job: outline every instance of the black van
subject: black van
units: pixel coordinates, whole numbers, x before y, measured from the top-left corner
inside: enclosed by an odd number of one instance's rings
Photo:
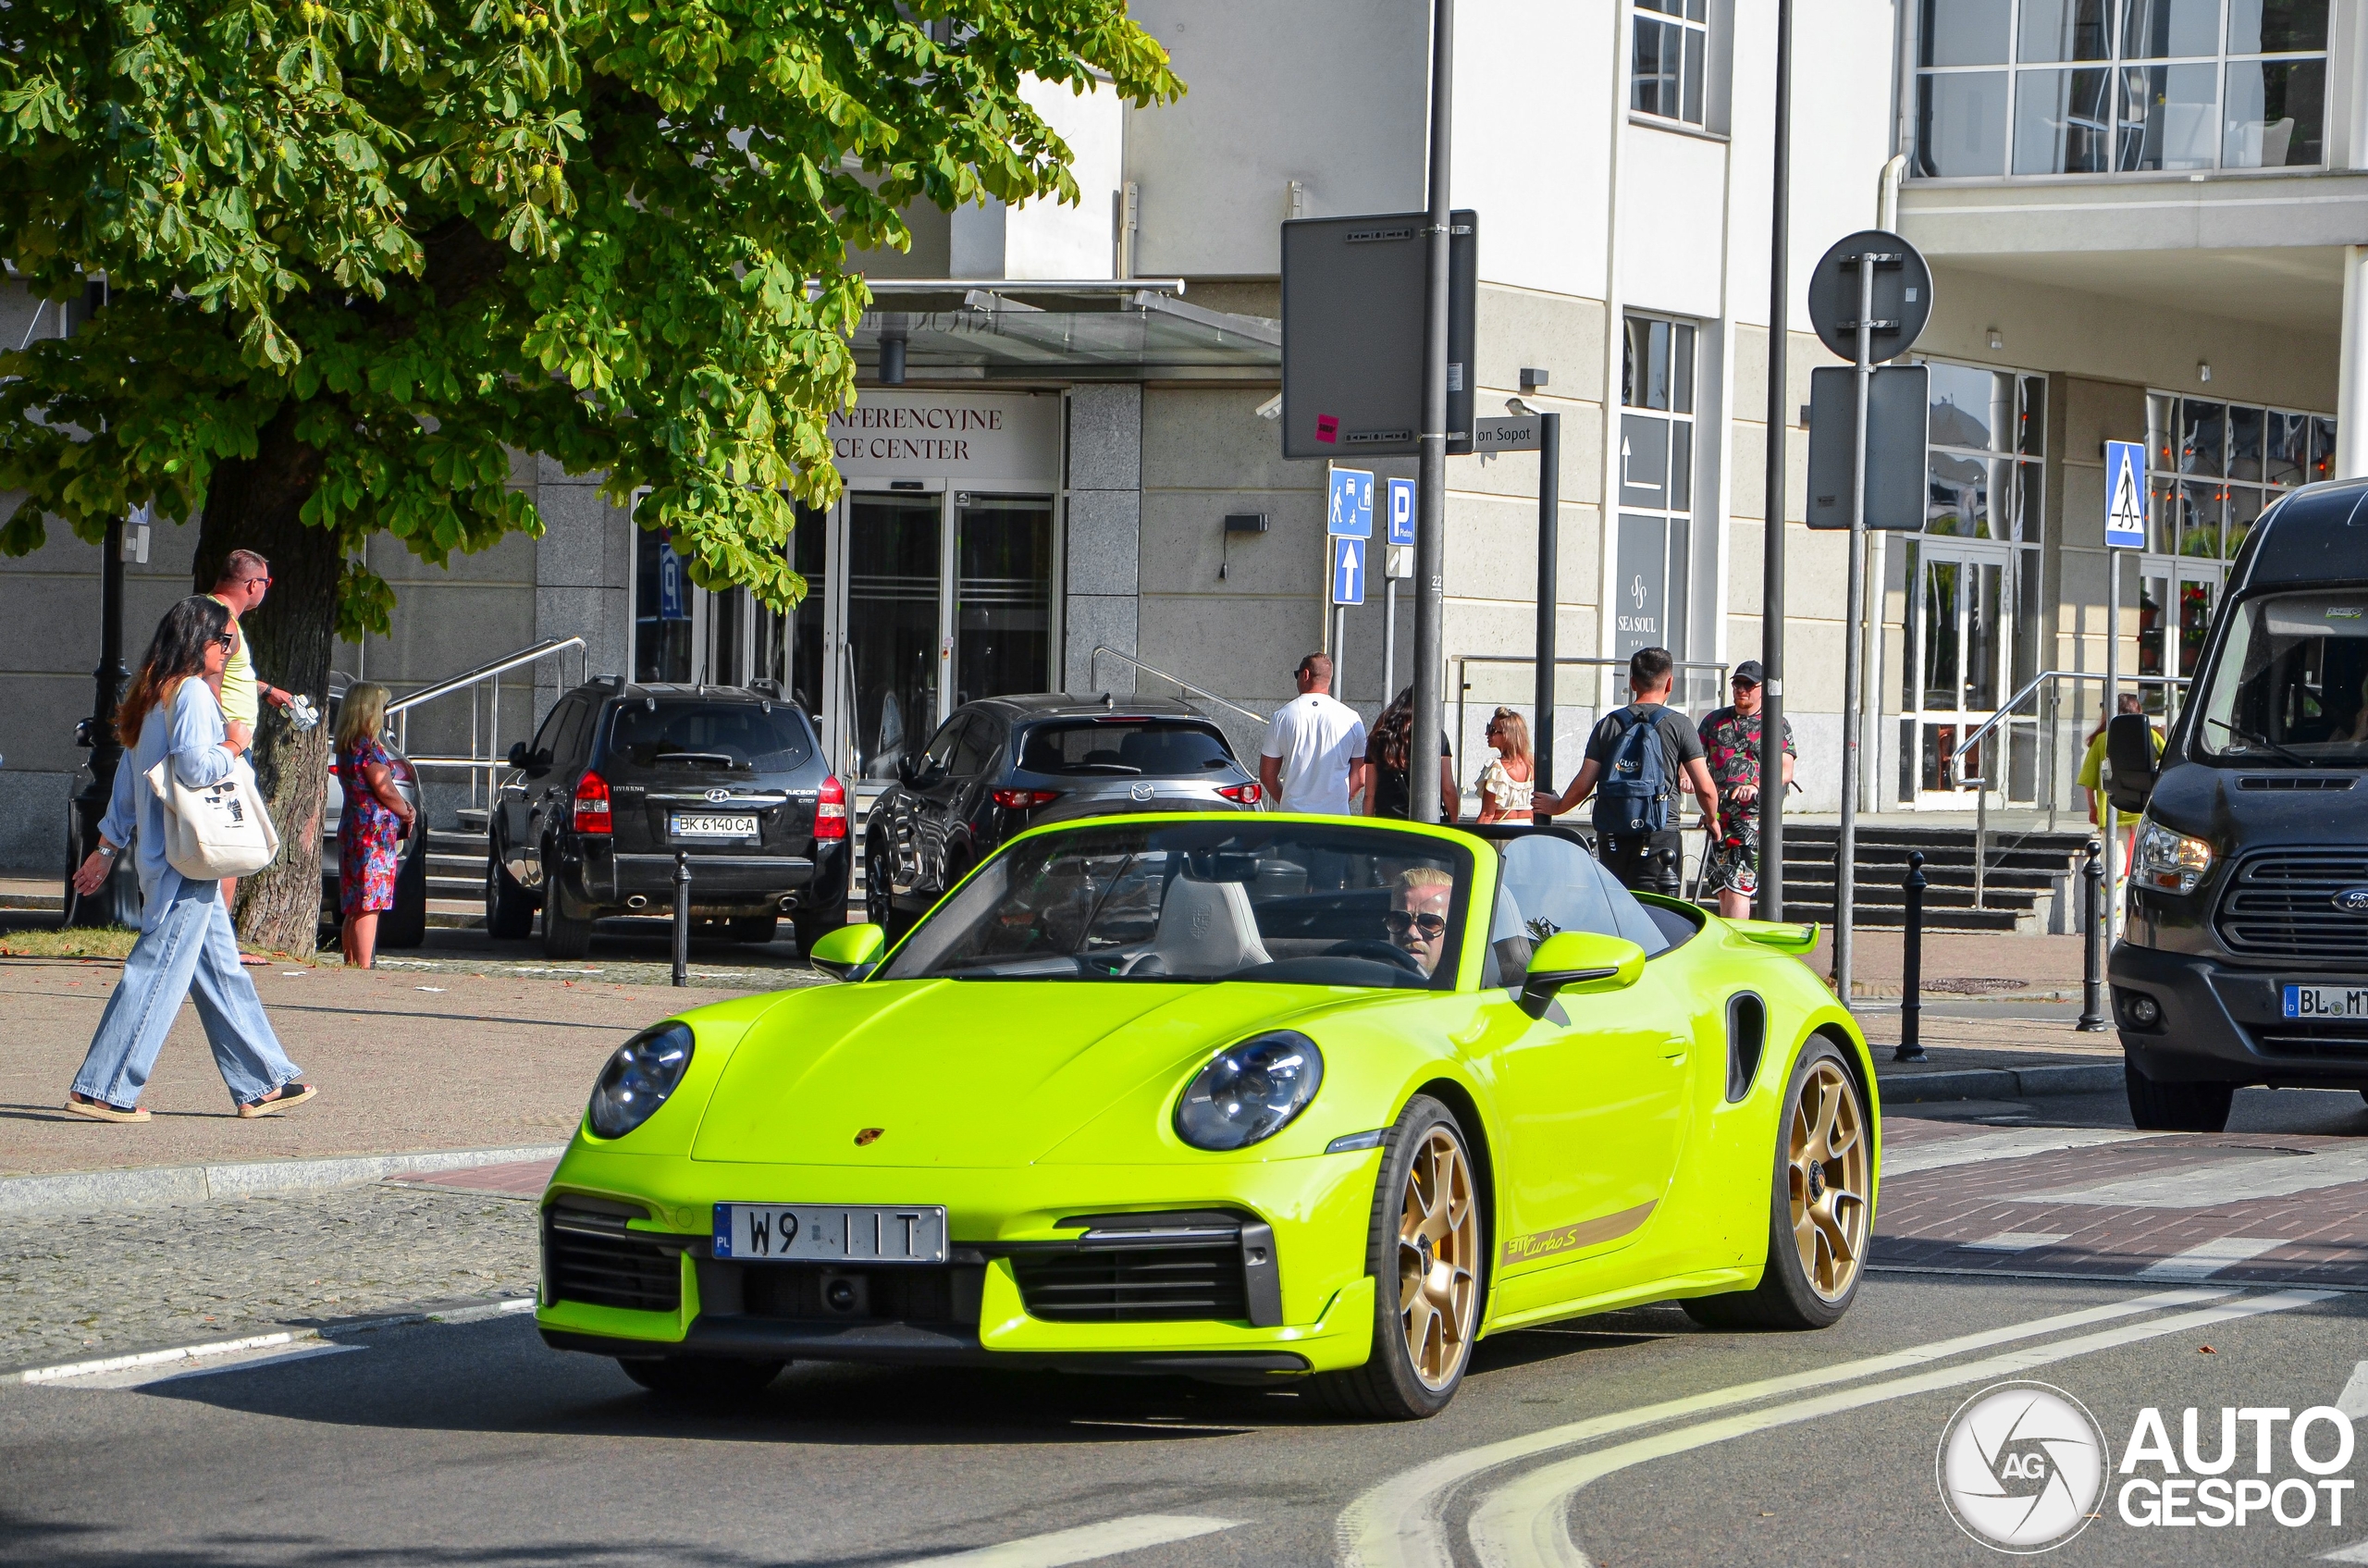
[[[2368,481],[2307,486],[2262,515],[2238,553],[2192,684],[2156,764],[2143,715],[2116,716],[2107,740],[2115,809],[2141,812],[2128,884],[2127,927],[2108,968],[2132,1117],[2140,1129],[2213,1131],[2225,1128],[2235,1089],[2248,1085],[2368,1090]]]

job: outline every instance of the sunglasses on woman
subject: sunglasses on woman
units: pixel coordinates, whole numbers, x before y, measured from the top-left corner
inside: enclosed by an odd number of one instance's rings
[[[209,639],[214,643],[217,644],[227,650],[235,648],[236,637],[234,633],[226,632]]]
[[[1388,929],[1394,935],[1403,935],[1411,929],[1419,931],[1424,938],[1434,940],[1443,935],[1447,923],[1442,916],[1427,912],[1418,914],[1400,910],[1390,910],[1383,917]]]

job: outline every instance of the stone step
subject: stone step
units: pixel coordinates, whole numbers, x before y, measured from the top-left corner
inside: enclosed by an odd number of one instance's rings
[[[1936,910],[1928,907],[1923,928],[1928,932],[2016,933],[2030,917],[2009,909],[1992,908],[1978,910],[1964,908]],[[1869,907],[1862,902],[1855,910],[1856,925],[1866,929],[1898,929],[1905,925],[1903,907]],[[1830,929],[1834,917],[1831,903],[1797,901],[1787,895],[1784,919],[1793,921],[1816,921]]]

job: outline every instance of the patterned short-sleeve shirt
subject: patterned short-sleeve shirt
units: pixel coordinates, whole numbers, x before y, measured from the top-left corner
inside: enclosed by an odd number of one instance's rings
[[[1719,795],[1721,819],[1732,819],[1736,813],[1735,793],[1743,786],[1760,784],[1760,753],[1762,720],[1760,714],[1743,715],[1731,706],[1717,710],[1703,719],[1699,727],[1706,760]],[[1797,751],[1789,718],[1784,721],[1784,753],[1797,759]]]

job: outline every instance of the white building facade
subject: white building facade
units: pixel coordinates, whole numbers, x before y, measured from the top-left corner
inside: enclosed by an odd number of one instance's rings
[[[1004,691],[1198,688],[1245,748],[1304,652],[1328,646],[1323,463],[1285,462],[1265,405],[1279,389],[1279,227],[1286,218],[1412,210],[1423,203],[1429,6],[1417,0],[1143,0],[1133,12],[1171,51],[1189,94],[1154,110],[1054,92],[1041,105],[1075,150],[1082,204],[914,214],[910,252],[857,257],[878,296],[857,338],[863,390],[833,426],[845,498],[803,521],[791,549],[812,591],[787,617],[688,586],[661,540],[549,463],[520,463],[550,531],[437,573],[372,547],[401,595],[393,636],[340,652],[339,668],[404,690],[549,636],[583,635],[593,670],[730,683],[769,674],[803,694],[845,775],[879,782],[962,701]],[[2368,364],[2368,97],[2359,0],[1824,0],[1795,7],[1787,412],[1796,418],[1822,350],[1805,314],[1808,271],[1833,239],[1875,225],[1896,154],[1896,222],[1934,264],[1936,314],[1916,353],[1934,364],[1930,501],[1923,529],[1873,546],[1865,807],[1881,810],[1965,809],[1972,775],[2009,806],[2061,796],[2098,686],[2053,682],[1985,754],[1954,759],[1962,740],[2045,672],[2105,667],[2103,439],[2150,442],[2155,537],[2123,562],[2120,668],[2168,701],[2250,520],[2294,483],[2363,471]],[[1456,58],[1453,203],[1479,214],[1477,407],[1487,415],[1513,396],[1562,414],[1558,618],[1564,670],[1555,722],[1560,775],[1616,685],[1610,666],[1649,640],[1684,661],[1691,709],[1723,701],[1721,670],[1759,651],[1775,38],[1773,0],[1462,0]],[[95,552],[69,540],[0,569],[0,658],[28,699],[0,717],[0,862],[53,870],[95,648]],[[1493,707],[1530,708],[1537,561],[1536,456],[1450,459],[1445,648],[1460,774],[1468,781]],[[1801,746],[1802,809],[1838,805],[1846,539],[1801,528],[1807,432],[1789,429],[1787,707]],[[1393,668],[1380,593],[1348,614],[1338,653],[1346,698],[1370,712],[1411,677],[1412,598],[1399,598]],[[164,539],[134,575],[133,626],[185,582],[186,540]],[[537,706],[524,690],[501,710],[520,734]]]

